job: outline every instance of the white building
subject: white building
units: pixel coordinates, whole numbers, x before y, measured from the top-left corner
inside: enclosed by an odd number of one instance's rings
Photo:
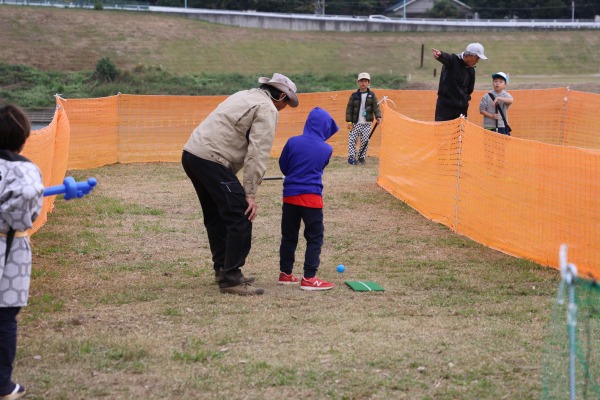
[[[397,3],[385,10],[387,16],[403,18],[424,18],[426,12],[433,8],[435,0],[404,0]],[[447,0],[454,6],[455,6],[458,12],[459,18],[473,18],[474,13],[471,7],[457,0]]]

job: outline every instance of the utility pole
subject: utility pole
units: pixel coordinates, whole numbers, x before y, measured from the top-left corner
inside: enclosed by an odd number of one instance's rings
[[[325,0],[316,0],[315,7],[315,14],[318,15],[324,15],[325,13]]]
[[[575,2],[576,1],[572,0],[571,4],[572,8],[572,22],[574,22],[575,8]]]

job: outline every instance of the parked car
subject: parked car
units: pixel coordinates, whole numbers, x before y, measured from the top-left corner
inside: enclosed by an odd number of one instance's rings
[[[391,21],[392,19],[384,15],[370,15],[368,18],[368,20],[373,21]]]

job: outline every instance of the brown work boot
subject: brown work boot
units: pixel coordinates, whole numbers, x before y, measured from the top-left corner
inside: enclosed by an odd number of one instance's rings
[[[242,283],[236,286],[224,287],[219,288],[222,293],[225,293],[241,295],[261,295],[264,293],[264,289],[254,286],[248,283]]]
[[[241,278],[241,282],[239,283],[252,283],[255,281],[255,277],[253,276],[246,277],[242,275]],[[221,277],[219,272],[215,271],[215,283],[219,283]]]

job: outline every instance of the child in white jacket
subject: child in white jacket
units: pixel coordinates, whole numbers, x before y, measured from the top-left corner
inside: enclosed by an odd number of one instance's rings
[[[17,315],[22,307],[27,305],[32,263],[32,254],[27,230],[31,228],[42,207],[44,189],[40,169],[27,159],[19,154],[30,134],[30,123],[25,114],[15,106],[8,105],[0,108],[0,399],[11,400],[23,397],[26,392],[24,387],[12,381],[13,363],[16,355],[17,335]]]

